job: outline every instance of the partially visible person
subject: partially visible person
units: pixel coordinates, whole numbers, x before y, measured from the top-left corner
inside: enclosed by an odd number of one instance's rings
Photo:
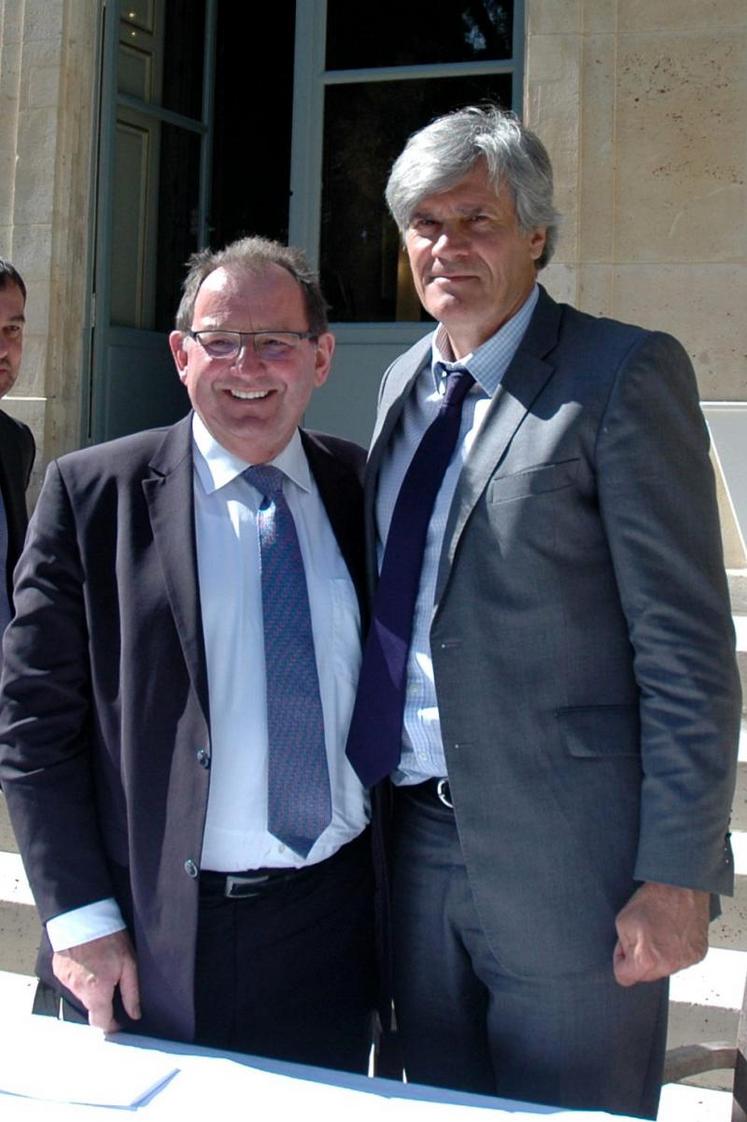
[[[327,379],[334,348],[323,297],[302,253],[263,239],[250,238],[193,258],[169,345],[194,411],[179,423],[66,455],[49,466],[16,575],[17,614],[6,635],[6,669],[0,719],[0,778],[45,933],[38,963],[42,995],[64,1014],[110,1031],[119,1028],[323,1066],[366,1071],[375,989],[372,868],[367,795],[343,753],[361,653],[363,450],[347,441],[298,429],[312,392]]]
[[[386,197],[404,238],[416,289],[437,328],[391,365],[383,381],[366,485],[369,541],[378,545],[380,574],[347,751],[367,784],[391,773],[395,786],[393,905],[395,1005],[409,1079],[522,1099],[649,1117],[656,1115],[667,1023],[667,976],[703,958],[708,945],[709,894],[733,891],[733,865],[728,833],[740,713],[740,693],[708,442],[691,364],[683,347],[667,334],[594,317],[554,301],[536,279],[551,257],[557,231],[550,160],[538,137],[499,109],[470,107],[434,121],[411,138],[392,170]]]
[[[25,495],[35,455],[34,439],[29,428],[0,408],[0,638],[12,616],[12,575],[22,547],[27,525],[27,513]],[[17,379],[22,358],[25,317],[26,289],[23,279],[11,263],[0,257],[0,399],[7,394]],[[0,671],[2,667],[2,651],[0,646]]]

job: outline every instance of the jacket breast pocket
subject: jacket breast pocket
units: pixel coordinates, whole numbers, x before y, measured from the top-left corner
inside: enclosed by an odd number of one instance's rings
[[[574,485],[578,466],[578,458],[554,463],[537,465],[509,475],[494,477],[487,488],[486,497],[488,503],[497,503],[513,501],[530,496],[560,490]]]
[[[640,756],[640,718],[637,704],[569,707],[560,709],[556,712],[561,738],[567,753],[574,758],[603,759]]]

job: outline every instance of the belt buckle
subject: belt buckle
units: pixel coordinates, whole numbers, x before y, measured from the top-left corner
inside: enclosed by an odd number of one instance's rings
[[[225,896],[232,899],[245,898],[250,898],[259,894],[251,889],[262,887],[269,879],[268,875],[252,877],[237,875],[227,875],[224,891]]]
[[[439,800],[443,805],[451,809],[455,806],[451,800],[449,780],[447,778],[440,778],[437,782],[436,792]]]

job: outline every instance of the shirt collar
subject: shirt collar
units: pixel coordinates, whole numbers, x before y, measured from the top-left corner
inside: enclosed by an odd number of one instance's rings
[[[198,414],[194,411],[192,419],[192,429],[195,469],[206,493],[211,493],[227,485],[243,472],[251,464],[225,449],[211,434]],[[294,483],[304,491],[311,492],[311,476],[298,429],[296,429],[289,443],[270,463],[281,470]]]
[[[488,339],[473,352],[455,362],[446,329],[440,322],[433,337],[431,369],[436,389],[441,390],[443,375],[434,367],[437,362],[445,364],[446,372],[455,367],[466,367],[483,390],[490,398],[494,395],[525,334],[539,297],[539,287],[536,282],[521,308]]]

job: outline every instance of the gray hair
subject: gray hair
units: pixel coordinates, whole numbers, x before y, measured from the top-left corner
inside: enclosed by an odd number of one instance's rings
[[[258,236],[241,238],[220,250],[203,249],[192,255],[188,262],[188,270],[183,286],[183,293],[174,322],[178,330],[186,332],[191,328],[196,300],[200,287],[208,275],[217,269],[233,267],[260,275],[269,265],[276,265],[286,270],[299,285],[308,319],[308,330],[316,335],[328,331],[327,305],[320,288],[318,276],[311,268],[302,250]]]
[[[0,291],[11,284],[16,285],[20,291],[25,302],[27,295],[26,286],[20,274],[17,270],[7,259],[0,257]]]
[[[540,139],[522,124],[514,113],[505,111],[493,105],[466,107],[436,119],[410,137],[404,149],[394,164],[386,189],[387,203],[400,232],[404,233],[417,206],[424,197],[446,191],[455,186],[472,168],[479,159],[485,159],[489,177],[496,190],[505,182],[513,198],[520,230],[527,233],[537,227],[546,227],[546,244],[537,264],[540,269],[550,261],[555,248],[560,217],[553,204],[553,176],[550,158]]]

